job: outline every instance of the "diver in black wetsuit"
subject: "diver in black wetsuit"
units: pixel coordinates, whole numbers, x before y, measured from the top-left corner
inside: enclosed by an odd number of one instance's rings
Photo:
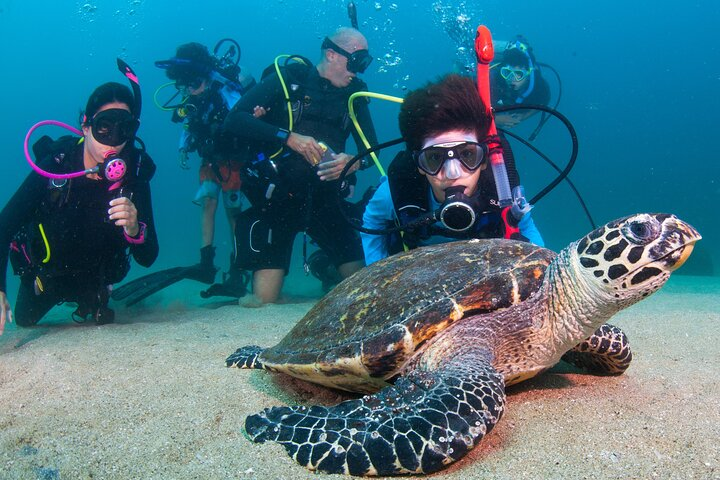
[[[282,79],[275,73],[268,75],[242,98],[226,118],[225,126],[228,131],[250,143],[253,153],[244,170],[242,189],[253,205],[237,218],[237,268],[252,270],[254,298],[245,299],[245,306],[276,302],[279,298],[284,277],[288,270],[294,236],[304,230],[328,255],[343,277],[349,276],[363,266],[363,254],[359,236],[342,218],[336,201],[338,188],[336,180],[352,156],[345,153],[345,141],[352,132],[359,149],[362,145],[349,120],[347,101],[352,94],[366,89],[366,85],[356,75],[365,71],[371,60],[365,37],[354,28],[342,28],[323,41],[321,62],[315,67],[299,64],[291,64],[281,69]],[[372,145],[377,142],[366,102],[358,101],[355,106],[358,120]],[[285,81],[291,106],[293,127],[288,130],[289,116],[281,79]],[[330,150],[326,153],[320,143],[324,143]]]
[[[89,98],[82,127],[82,138],[66,136],[54,141],[44,136],[34,146],[37,164],[0,213],[0,244],[9,245],[11,250],[0,249],[0,263],[4,272],[0,279],[0,334],[6,320],[13,321],[7,296],[5,272],[9,256],[14,270],[21,278],[15,309],[15,322],[22,327],[35,325],[54,306],[65,301],[79,304],[72,317],[77,321],[92,320],[99,325],[114,321],[114,312],[107,307],[110,287],[125,277],[130,267],[129,254],[142,266],[151,266],[158,254],[158,243],[154,226],[149,182],[156,167],[147,154],[134,146],[140,111],[139,89],[133,83],[134,96],[126,86],[113,82],[100,85]]]

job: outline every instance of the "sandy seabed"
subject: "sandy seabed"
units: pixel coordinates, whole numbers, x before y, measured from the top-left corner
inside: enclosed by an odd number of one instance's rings
[[[272,405],[335,403],[347,397],[336,392],[262,371],[242,371],[224,367],[225,357],[243,344],[274,345],[313,304],[309,302],[252,309],[191,301],[161,301],[138,308],[118,311],[117,323],[99,327],[66,322],[70,308],[57,308],[39,328],[18,329],[12,324],[0,339],[0,479],[302,479],[319,477],[293,462],[279,444],[253,444],[241,433],[245,417]],[[620,377],[593,377],[559,369],[509,389],[505,416],[479,446],[461,461],[432,477],[463,479],[720,479],[720,278],[674,276],[659,294],[617,315],[611,323],[621,326],[630,338],[635,357],[629,370]],[[196,296],[196,283],[164,294]]]

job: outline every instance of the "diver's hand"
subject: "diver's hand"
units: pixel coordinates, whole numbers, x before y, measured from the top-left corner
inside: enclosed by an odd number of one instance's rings
[[[268,111],[270,111],[270,107],[265,108],[267,107],[259,106],[259,105],[254,107],[253,112],[253,117],[256,118],[260,118],[267,114]]]
[[[506,112],[508,113],[500,113],[495,115],[495,121],[498,126],[504,128],[512,128],[519,124],[523,119],[520,115],[513,113]]]
[[[344,153],[332,154],[334,160],[325,162],[319,164],[317,173],[321,180],[326,181],[337,180],[348,162],[353,158],[351,155]],[[360,161],[354,163],[348,171],[347,174],[348,175],[358,170],[360,165]]]
[[[137,210],[133,202],[128,197],[121,197],[111,200],[109,203],[111,208],[108,210],[109,218],[114,221],[115,225],[122,226],[126,234],[130,237],[134,237],[138,235],[140,227],[138,221]]]
[[[191,168],[188,164],[188,160],[189,156],[187,150],[183,149],[179,149],[179,153],[178,160],[179,158],[180,167],[185,170],[189,170]]]
[[[323,154],[323,150],[318,143],[313,137],[303,135],[292,132],[289,136],[286,143],[289,148],[303,156],[308,163],[313,166],[318,164]]]
[[[0,291],[0,335],[3,334],[6,321],[12,324],[13,318],[12,311],[5,292]]]

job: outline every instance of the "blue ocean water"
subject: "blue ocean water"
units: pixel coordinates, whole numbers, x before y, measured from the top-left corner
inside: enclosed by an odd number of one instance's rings
[[[360,24],[376,60],[364,76],[372,91],[398,96],[452,70],[458,59],[455,31],[485,23],[499,40],[523,34],[533,46],[537,59],[560,72],[563,98],[558,108],[576,127],[581,151],[571,176],[597,223],[640,211],[669,211],[693,224],[705,237],[682,272],[720,275],[720,228],[719,224],[720,182],[717,113],[720,109],[720,54],[713,29],[720,18],[720,4],[711,0],[683,2],[621,2],[527,1],[380,1],[356,0]],[[29,170],[22,153],[22,142],[28,128],[41,119],[55,119],[74,124],[91,89],[105,81],[123,81],[115,66],[115,56],[123,57],[137,72],[144,90],[144,110],[140,132],[159,168],[153,183],[153,199],[162,252],[153,269],[196,262],[200,242],[199,209],[190,203],[197,185],[196,158],[191,171],[180,170],[176,153],[179,126],[170,123],[168,114],[152,106],[152,93],[166,81],[164,72],[154,67],[152,61],[171,57],[177,45],[194,40],[212,46],[221,38],[232,37],[242,45],[242,64],[257,76],[279,53],[298,53],[317,61],[322,36],[340,26],[349,24],[344,0],[245,0],[241,2],[127,1],[27,2],[0,0],[0,89],[4,95],[0,148],[4,158],[0,187],[0,204],[5,204]],[[558,250],[590,230],[590,224],[572,191],[563,183],[536,205],[533,215],[550,248]],[[518,166],[529,197],[541,190],[554,177],[554,170],[521,146],[516,147]],[[571,148],[567,135],[558,122],[550,121],[534,144],[563,167]],[[397,138],[397,105],[373,100],[371,107],[380,140]],[[219,250],[217,263],[226,269],[231,240],[221,211],[215,240]],[[537,123],[537,116],[518,128],[516,133],[528,135]],[[304,282],[296,255],[291,281]],[[378,181],[372,170],[361,180],[365,186]],[[387,166],[393,156],[393,150],[380,156]],[[547,74],[555,94],[559,86],[552,75]],[[41,132],[56,136],[65,132],[51,129]],[[14,298],[14,282],[9,282],[10,298]],[[135,267],[130,276],[146,273]]]

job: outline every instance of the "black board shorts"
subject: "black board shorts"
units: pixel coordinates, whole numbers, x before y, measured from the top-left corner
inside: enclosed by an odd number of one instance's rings
[[[306,231],[310,238],[325,252],[336,267],[349,262],[362,261],[364,257],[361,240],[357,231],[350,226],[344,218],[336,199],[328,191],[324,195],[314,195],[311,200],[295,201],[289,200],[262,207],[254,206],[238,215],[236,226],[236,266],[242,269],[254,271],[265,269],[282,269],[288,272],[295,238],[298,233]]]

